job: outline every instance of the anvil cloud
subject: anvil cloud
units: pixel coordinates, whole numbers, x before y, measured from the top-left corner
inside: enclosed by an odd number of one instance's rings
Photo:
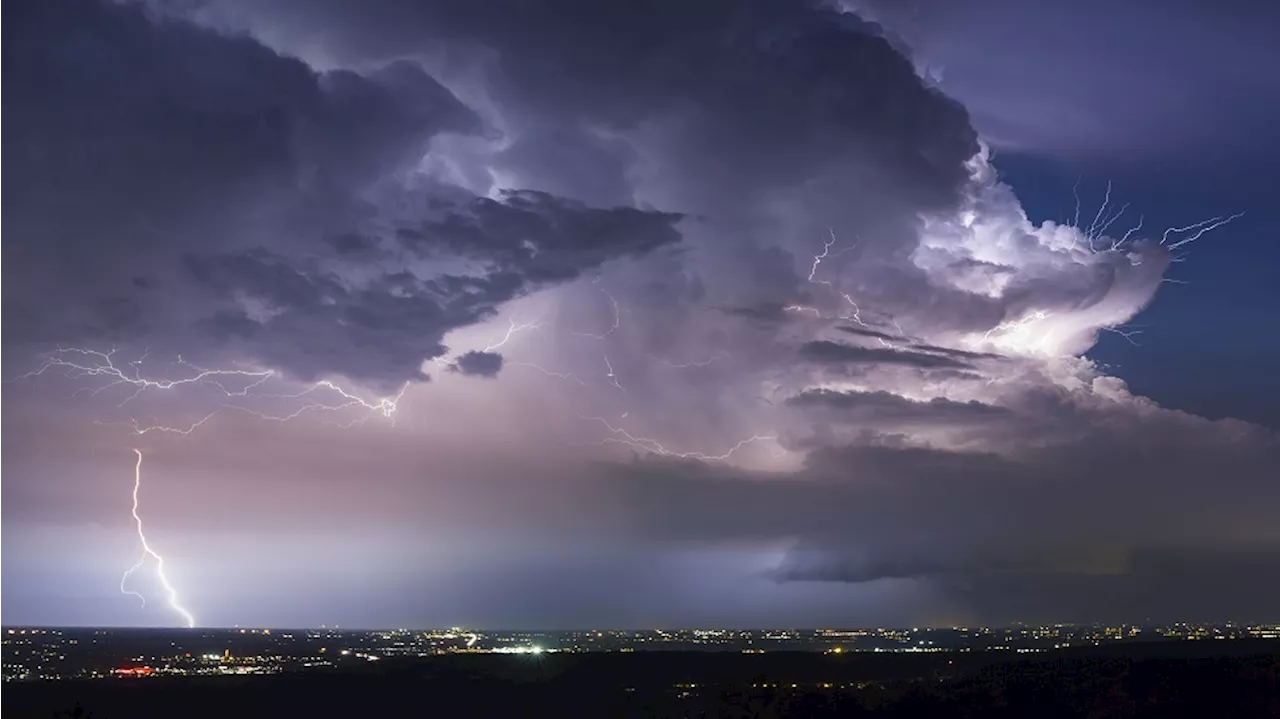
[[[27,356],[61,345],[106,347],[277,371],[297,390],[318,379],[349,382],[374,396],[405,390],[392,427],[376,418],[342,429],[310,417],[283,423],[224,416],[188,436],[155,440],[160,467],[187,488],[154,509],[184,516],[169,536],[228,533],[253,556],[241,561],[190,546],[181,561],[193,603],[225,623],[276,622],[542,624],[736,623],[773,624],[1179,618],[1260,614],[1280,575],[1274,472],[1280,448],[1271,429],[1164,409],[1086,357],[1101,333],[1122,328],[1153,301],[1175,256],[1156,229],[1093,207],[1072,222],[1032,222],[961,106],[923,79],[899,43],[856,14],[822,2],[313,2],[217,0],[180,7],[143,3],[25,3],[6,13],[7,149],[5,276],[5,342]],[[82,417],[197,412],[207,395],[108,401],[109,392],[66,402],[68,383],[47,375],[22,385],[5,432],[6,514],[34,538],[51,526],[112,526],[112,493],[96,484],[117,434]],[[289,558],[305,588],[344,587],[300,610],[284,610],[261,566]],[[27,584],[53,580],[56,554],[80,583],[91,581],[69,540],[50,545],[48,560],[10,570]],[[278,538],[318,532],[344,548],[325,566]],[[75,620],[129,622],[127,608],[63,600]],[[1230,576],[1231,596],[1191,587],[1194,577]],[[30,599],[6,597],[6,609],[37,616]],[[96,448],[56,459],[49,453],[72,442]],[[670,588],[662,599],[638,600],[637,586]],[[527,597],[521,606],[493,601],[496,592]],[[387,564],[357,571],[366,550]],[[353,587],[377,587],[378,600],[361,600]]]

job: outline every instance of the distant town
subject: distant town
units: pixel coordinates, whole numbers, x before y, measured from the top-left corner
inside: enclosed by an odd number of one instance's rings
[[[242,675],[348,668],[386,659],[459,654],[504,654],[537,656],[552,653],[616,653],[670,651],[738,652],[742,653],[799,652],[837,654],[879,652],[999,652],[1034,653],[1128,642],[1153,642],[1280,639],[1280,624],[1176,624],[1160,626],[1112,625],[1068,625],[988,627],[735,630],[715,629],[591,630],[554,632],[474,631],[465,629],[356,631],[337,629],[287,630],[255,628],[205,629],[3,628],[3,678],[5,682],[81,679],[144,679],[148,677]]]

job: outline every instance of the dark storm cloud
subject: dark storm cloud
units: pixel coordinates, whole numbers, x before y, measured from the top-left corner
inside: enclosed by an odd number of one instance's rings
[[[840,326],[836,328],[840,331],[862,337],[868,337],[874,339],[881,339],[887,341],[897,341],[901,339],[900,337],[887,333],[871,329],[848,326]]]
[[[724,308],[722,311],[728,314],[768,324],[780,324],[788,321],[790,317],[782,304],[762,304],[757,306]]]
[[[987,352],[977,352],[949,347],[946,347],[924,343],[908,345],[910,349],[962,359],[969,360],[979,360],[984,359],[995,360],[1008,359],[998,354]]]
[[[834,342],[826,340],[815,340],[806,343],[800,347],[799,354],[802,359],[812,362],[833,365],[875,365],[880,364],[909,366],[924,369],[970,369],[971,365],[952,358],[919,352],[877,347],[865,347]]]
[[[1087,574],[1114,571],[1114,559],[1098,553],[1081,552],[1079,556],[1065,555],[1060,557],[1047,552],[1042,556],[1018,554],[1017,550],[981,552],[956,558],[946,556],[948,550],[933,548],[916,556],[896,557],[876,556],[872,553],[842,553],[819,549],[811,551],[802,548],[793,550],[771,576],[780,581],[805,581],[859,583],[890,579],[910,579],[993,575],[1006,572]],[[1104,564],[1107,559],[1113,559],[1111,565]]]
[[[586,269],[595,268],[612,258],[637,257],[681,238],[673,226],[681,215],[622,207],[595,209],[538,191],[511,191],[504,194],[501,202],[486,198],[477,198],[466,207],[415,228],[402,228],[398,234],[402,243],[415,252],[428,257],[450,253],[479,260],[499,272],[520,273],[530,284],[541,285],[575,279]]]
[[[454,371],[464,375],[488,378],[496,378],[503,367],[503,356],[497,353],[481,351],[470,351],[457,358],[453,365]]]
[[[866,285],[898,304],[938,293],[918,270],[903,266],[921,213],[954,207],[960,201],[978,139],[962,107],[919,81],[912,66],[874,27],[825,3],[785,1],[623,4],[561,0],[531,3],[421,3],[378,0],[354,9],[346,3],[224,0],[203,6],[196,17],[212,26],[243,28],[272,45],[328,65],[365,66],[404,57],[422,58],[447,84],[477,102],[504,140],[498,149],[457,151],[455,164],[473,162],[502,175],[504,182],[596,203],[646,203],[698,219],[682,226],[697,257],[617,270],[637,281],[610,285],[613,297],[633,310],[615,340],[636,343],[637,356],[700,335],[721,336],[690,313],[694,305],[743,308],[758,319],[782,325],[783,306],[824,302],[826,288],[807,284],[796,263],[806,267],[831,227],[860,247],[846,258]],[[472,243],[468,235],[518,213],[483,200],[460,219],[436,217],[401,229],[400,242],[417,250],[426,225],[446,236],[459,251]],[[540,240],[549,250],[534,256],[523,242],[502,249],[507,260],[554,272],[560,247]],[[975,312],[998,319],[1001,310],[988,300]],[[868,317],[890,312],[870,302]],[[938,302],[942,308],[967,308],[964,302]],[[718,350],[705,346],[691,351],[702,356]]]
[[[977,148],[963,109],[922,86],[909,62],[877,34],[877,28],[820,3],[779,1],[622,4],[564,0],[546,2],[428,3],[382,0],[362,5],[359,12],[342,2],[300,3],[285,0],[261,3],[216,2],[204,17],[258,28],[284,45],[302,46],[323,27],[327,52],[341,61],[354,62],[422,53],[436,43],[481,45],[497,52],[493,87],[505,107],[518,107],[523,115],[563,120],[538,127],[554,127],[558,145],[600,148],[601,141],[589,126],[629,128],[657,115],[686,108],[701,118],[702,153],[734,154],[737,163],[788,175],[807,174],[816,161],[849,151],[889,158],[884,165],[920,181],[916,191],[924,195],[951,194],[963,179],[960,163]],[[745,121],[727,125],[718,120],[734,111]]]
[[[251,356],[311,381],[333,372],[387,389],[398,382],[425,378],[420,368],[423,361],[444,354],[443,334],[492,316],[501,304],[526,293],[572,279],[610,259],[638,255],[679,241],[676,215],[623,208],[595,209],[540,193],[512,193],[501,202],[479,198],[462,207],[436,203],[448,214],[397,236],[417,254],[468,258],[484,264],[482,275],[445,274],[423,279],[409,271],[391,271],[356,286],[314,263],[295,262],[261,249],[231,254],[191,257],[187,263],[193,277],[225,302],[247,297],[264,305],[256,317],[253,308],[235,307],[221,310],[212,321],[200,322]],[[384,257],[373,253],[377,241],[348,234],[340,238],[339,257]]]
[[[1043,423],[1025,428],[1019,450],[1009,455],[900,446],[890,437],[867,437],[859,445],[813,451],[805,468],[792,475],[755,474],[691,462],[647,461],[622,468],[616,485],[620,501],[637,509],[635,530],[645,535],[706,540],[783,537],[796,539],[795,548],[771,575],[777,580],[860,583],[907,578],[923,580],[943,591],[950,602],[987,618],[1032,617],[1038,619],[1149,616],[1156,611],[1166,618],[1181,606],[1212,607],[1212,597],[1185,584],[1179,601],[1143,603],[1201,571],[1217,577],[1225,566],[1248,565],[1253,573],[1233,578],[1242,601],[1218,603],[1258,614],[1266,605],[1251,598],[1280,592],[1280,540],[1268,507],[1280,498],[1270,476],[1280,454],[1278,439],[1264,430],[1229,421],[1218,423],[1162,410],[1075,407],[1078,416],[1062,417],[1063,425],[1080,428],[1082,419],[1097,424],[1088,434],[1044,444]],[[1053,591],[1067,591],[1072,601],[1052,600]],[[1236,499],[1251,496],[1248,507]]]
[[[804,409],[831,410],[838,414],[846,414],[870,420],[884,420],[888,421],[917,420],[940,423],[963,422],[967,420],[984,420],[1008,414],[1009,410],[975,401],[959,402],[938,397],[925,401],[915,401],[887,391],[864,392],[817,389],[805,391],[787,400],[788,405]]]
[[[384,386],[422,377],[420,363],[443,353],[443,334],[491,315],[498,305],[526,292],[570,279],[614,257],[631,256],[677,241],[676,216],[624,208],[599,210],[539,193],[511,193],[499,203],[428,186],[397,190],[398,178],[418,162],[430,141],[444,133],[476,134],[485,130],[479,116],[415,64],[399,60],[359,73],[343,70],[319,73],[250,39],[220,35],[182,21],[149,16],[138,6],[76,0],[63,3],[17,3],[6,8],[4,55],[6,66],[5,174],[23,181],[5,187],[5,340],[34,344],[136,343],[194,358],[226,350],[212,345],[231,339],[238,359],[260,362],[308,380],[334,373]],[[438,260],[453,251],[485,264],[486,274],[465,276],[397,263],[393,243],[379,239],[388,225],[413,220],[405,208],[456,209],[441,222],[419,221],[413,248]]]
[[[386,258],[387,254],[379,238],[352,232],[347,232],[332,236],[327,239],[335,255],[340,258],[356,261],[372,261]]]
[[[301,379],[316,380],[334,372],[388,389],[394,383],[424,378],[419,367],[425,359],[443,354],[442,334],[449,328],[467,324],[492,311],[493,305],[484,301],[459,307],[446,306],[423,281],[409,274],[387,275],[363,287],[350,287],[334,274],[312,267],[298,266],[263,249],[235,254],[191,258],[189,266],[194,279],[225,300],[238,295],[255,298],[267,308],[259,316],[242,309],[224,309],[196,324],[225,347],[232,347],[270,366],[283,369]]]
[[[772,622],[804,624],[796,592],[899,582],[937,587],[950,604],[1001,621],[1119,611],[1132,620],[1182,581],[1180,598],[1198,594],[1191,570],[1211,562],[1251,571],[1230,583],[1244,598],[1274,596],[1276,438],[1252,427],[1163,411],[1080,358],[1098,329],[1127,321],[1160,286],[1164,252],[1087,254],[1078,232],[1036,228],[978,149],[966,110],[916,77],[910,61],[872,26],[827,4],[802,0],[417,2],[410,0],[214,0],[178,7],[205,28],[146,18],[135,5],[29,3],[6,8],[4,58],[13,112],[4,125],[5,170],[30,182],[6,184],[6,340],[138,342],[196,358],[192,348],[274,366],[299,379],[340,373],[386,389],[421,377],[422,360],[445,356],[445,334],[496,317],[505,302],[600,271],[599,277],[529,299],[477,335],[539,321],[498,354],[474,350],[438,362],[461,374],[502,375],[496,383],[449,378],[407,393],[394,430],[375,420],[329,435],[310,423],[280,425],[279,443],[254,437],[262,425],[218,417],[171,454],[165,475],[223,457],[260,463],[261,475],[221,470],[261,501],[249,504],[206,472],[186,486],[220,495],[248,545],[262,532],[339,527],[398,546],[447,547],[466,575],[479,560],[459,534],[422,539],[439,528],[419,510],[426,506],[499,543],[571,535],[672,551],[758,542],[726,576],[769,585]],[[95,463],[78,473],[27,484],[5,515],[65,521],[72,505],[106,516],[112,494]],[[714,457],[750,435],[779,437],[744,446],[728,460],[773,471],[669,459],[588,465],[584,453],[651,450]],[[596,606],[651,600],[598,579],[618,571],[587,577]],[[522,594],[467,582],[447,583],[461,597],[504,605]],[[6,448],[33,455],[59,443],[26,425],[32,443],[6,430]],[[698,595],[721,576],[687,570],[662,584]],[[559,600],[538,606],[544,624],[578,621]],[[398,582],[421,563],[391,561],[369,574]],[[571,595],[572,562],[540,581]],[[388,517],[418,528],[410,540],[387,533]],[[220,516],[202,504],[188,516],[215,525]],[[349,579],[326,556],[313,570]],[[206,541],[219,562],[249,563]],[[295,491],[308,510],[280,516]],[[853,305],[875,329],[848,326]],[[326,592],[307,592],[308,601],[334,607]],[[702,598],[703,611],[723,618],[722,605]],[[849,344],[822,339],[834,325]],[[613,418],[623,431],[581,418]],[[71,426],[62,413],[41,426]]]

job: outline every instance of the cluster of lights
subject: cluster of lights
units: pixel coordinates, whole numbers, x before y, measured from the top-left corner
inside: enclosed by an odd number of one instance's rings
[[[537,655],[554,652],[554,649],[545,649],[539,646],[498,647],[493,649],[488,653],[504,654],[531,655]]]

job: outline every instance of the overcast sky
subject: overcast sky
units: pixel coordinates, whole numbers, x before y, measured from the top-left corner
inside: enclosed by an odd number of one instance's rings
[[[136,449],[142,452],[137,512],[182,607],[202,625],[490,627],[797,626],[1272,618],[1280,580],[1280,397],[1274,209],[1280,116],[1276,11],[1246,3],[908,3],[709,0],[695,3],[223,0],[165,2],[28,1],[4,4],[3,245],[3,621],[9,624],[181,625],[131,515]]]

